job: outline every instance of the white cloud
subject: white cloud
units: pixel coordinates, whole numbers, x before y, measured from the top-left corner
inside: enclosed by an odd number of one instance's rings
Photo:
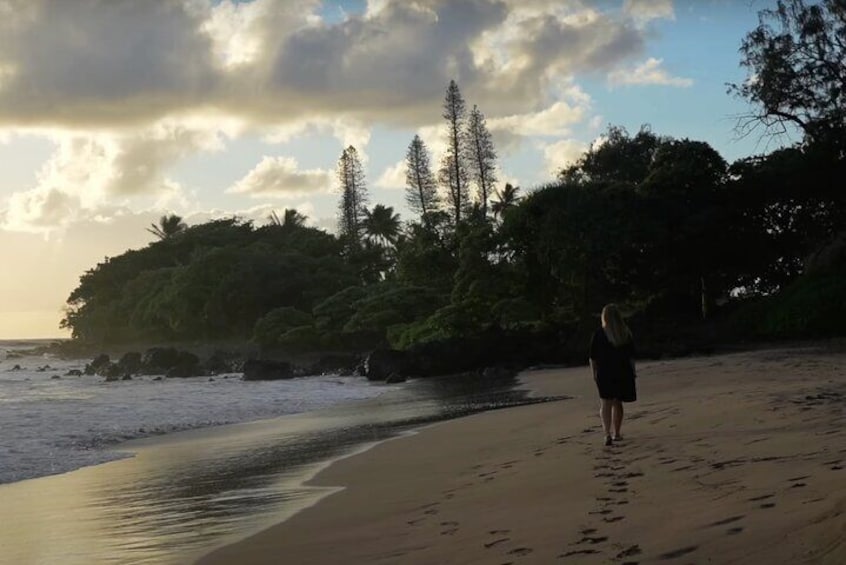
[[[674,19],[675,17],[673,0],[624,0],[623,7],[623,13],[631,17],[637,21],[643,23],[656,19]]]
[[[66,126],[82,128],[131,124],[193,112],[236,118],[262,128],[325,119],[369,124],[375,121],[414,127],[430,122],[450,79],[457,79],[463,91],[491,117],[538,110],[551,104],[549,87],[562,77],[611,67],[642,50],[646,38],[631,15],[601,12],[581,1],[437,0],[426,2],[383,0],[369,2],[367,12],[330,25],[317,18],[320,1],[256,0],[249,2],[200,0],[102,3],[96,0],[6,0],[15,16],[0,20],[0,68],[4,69],[0,103],[0,124]]]
[[[387,167],[381,174],[374,184],[377,188],[392,189],[401,189],[406,187],[406,174],[407,164],[405,160],[401,160],[393,165]]]
[[[588,144],[579,140],[571,139],[563,139],[552,143],[540,145],[544,155],[547,173],[552,177],[556,176],[561,169],[576,162],[588,148]]]
[[[266,156],[245,176],[226,191],[230,193],[243,194],[255,197],[276,197],[283,198],[300,197],[304,195],[327,193],[332,191],[333,176],[331,171],[320,169],[300,170],[297,160],[291,157],[273,157]]]
[[[693,85],[693,80],[688,78],[676,77],[671,76],[662,66],[663,59],[650,58],[641,64],[631,69],[618,69],[613,71],[608,74],[608,81],[611,86],[644,85],[662,85],[678,87],[689,87]]]
[[[96,214],[101,207],[123,202],[132,197],[145,197],[163,202],[186,202],[183,187],[164,173],[166,169],[181,159],[198,152],[222,150],[223,142],[219,133],[213,130],[195,129],[174,121],[161,121],[146,128],[128,131],[103,131],[81,132],[58,130],[40,130],[40,134],[54,141],[57,148],[36,174],[36,185],[30,189],[18,191],[10,195],[3,209],[1,228],[42,232],[68,224],[76,219]]]

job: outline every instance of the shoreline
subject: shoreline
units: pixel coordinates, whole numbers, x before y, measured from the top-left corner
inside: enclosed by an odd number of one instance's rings
[[[846,506],[846,448],[842,448],[842,408],[846,384],[836,378],[846,366],[846,356],[840,343],[804,343],[798,348],[763,349],[701,357],[639,363],[641,401],[629,406],[622,444],[602,449],[593,389],[586,368],[545,369],[520,375],[534,395],[570,393],[574,400],[516,407],[428,425],[398,442],[380,442],[364,452],[333,463],[310,479],[309,486],[339,489],[312,506],[254,536],[216,549],[196,561],[201,565],[235,563],[272,563],[281,554],[298,563],[489,563],[493,560],[541,564],[563,558],[588,563],[615,560],[715,559],[719,562],[751,563],[791,555],[791,562],[837,563],[846,558],[846,526],[837,521]],[[827,439],[817,450],[807,449],[819,436]]]

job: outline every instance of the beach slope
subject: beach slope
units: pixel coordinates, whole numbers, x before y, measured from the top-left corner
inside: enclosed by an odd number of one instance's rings
[[[840,344],[827,344],[639,364],[639,402],[628,405],[623,442],[604,448],[593,384],[587,368],[527,372],[522,380],[538,394],[571,395],[573,399],[489,412],[427,427],[413,436],[385,442],[364,453],[336,463],[316,477],[314,484],[345,487],[287,521],[240,542],[223,547],[200,559],[200,564],[341,564],[408,563],[412,564],[587,563],[846,563],[846,417],[846,354]]]

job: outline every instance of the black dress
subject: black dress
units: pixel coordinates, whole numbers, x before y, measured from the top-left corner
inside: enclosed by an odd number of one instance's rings
[[[634,343],[631,341],[618,347],[613,345],[608,339],[603,329],[599,328],[593,335],[590,345],[590,357],[596,365],[597,375],[596,380],[600,398],[605,399],[616,399],[625,402],[632,402],[636,400],[635,374],[631,364],[634,356]]]

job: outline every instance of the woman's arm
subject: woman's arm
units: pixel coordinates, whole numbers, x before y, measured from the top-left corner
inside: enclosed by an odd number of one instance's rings
[[[590,366],[592,373],[594,381],[598,380],[597,379],[597,364],[595,360],[591,358],[589,361]]]

